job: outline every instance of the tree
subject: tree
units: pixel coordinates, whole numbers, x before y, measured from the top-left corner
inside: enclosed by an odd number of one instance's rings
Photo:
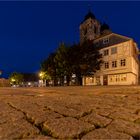
[[[44,82],[46,87],[46,82],[49,82],[51,80],[51,76],[49,75],[47,71],[41,71],[39,75],[41,80],[43,80],[43,84]]]
[[[24,82],[23,75],[20,73],[14,72],[9,76],[10,82],[12,85],[18,85],[22,84],[23,80]]]
[[[57,85],[58,83],[58,81],[60,81],[60,85],[64,85],[64,77],[66,77],[67,83],[67,85],[69,85],[70,77],[71,76],[69,63],[68,62],[68,55],[69,47],[67,47],[64,43],[60,43],[58,48],[56,52],[55,53],[51,53],[48,57],[48,58],[44,60],[41,64],[41,70],[43,71],[47,71],[49,75],[50,75],[52,80],[54,80],[54,85]]]
[[[70,70],[70,66],[68,62],[68,55],[69,47],[66,46],[66,44],[62,43],[61,42],[56,52],[56,54],[54,59],[56,66],[56,75],[59,80],[60,80],[60,84],[63,85],[64,85],[64,77],[68,78],[67,79],[67,84],[69,84]]]
[[[60,43],[60,44],[56,52],[49,55],[49,57],[41,63],[41,68],[43,71],[47,71],[48,73],[54,81],[60,79],[61,85],[64,85],[64,77],[68,78],[67,79],[67,84],[69,84],[70,79],[72,75],[72,74],[76,74],[77,82],[78,86],[82,84],[82,76],[91,75],[93,75],[100,67],[102,62],[101,55],[102,54],[99,54],[98,48],[94,47],[94,45],[92,41],[87,41],[82,44],[83,45],[77,44],[75,44],[70,47],[67,47],[64,43]]]
[[[81,74],[85,76],[88,75],[90,75],[94,73],[98,70],[100,69],[102,62],[102,56],[99,52],[98,48],[94,46],[93,41],[87,40],[89,41],[84,42],[81,46],[80,51],[80,56],[81,54],[80,58],[81,58],[80,62]]]
[[[99,70],[102,63],[101,54],[99,52],[98,48],[94,47],[94,45],[92,41],[87,41],[82,44],[83,45],[77,44],[77,45],[75,44],[70,48],[69,53],[69,62],[71,69],[72,73],[75,73],[77,78],[77,83],[81,85],[82,83],[82,76],[92,75],[98,70]]]
[[[47,72],[51,78],[51,81],[52,79],[55,86],[57,82],[56,75],[56,64],[54,60],[55,58],[56,53],[51,53],[48,57],[48,58],[41,62],[41,71],[47,71]]]
[[[76,76],[77,82],[75,82],[79,85],[83,84],[81,82],[81,73],[80,64],[79,66],[81,57],[80,50],[80,45],[78,44],[73,44],[69,49],[68,53],[68,57],[69,71],[72,77],[72,74],[76,74]]]

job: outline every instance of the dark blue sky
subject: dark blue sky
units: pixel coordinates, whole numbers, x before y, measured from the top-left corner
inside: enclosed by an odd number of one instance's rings
[[[79,41],[79,25],[88,11],[89,4],[97,19],[102,22],[105,21],[109,24],[113,32],[134,38],[137,43],[140,44],[140,2],[120,1],[116,2],[110,1],[97,2],[89,1],[90,2],[70,1],[71,2],[63,1],[52,2],[44,1],[40,2],[26,1],[21,2],[0,2],[0,69],[4,71],[2,76],[5,76],[14,71],[21,72],[37,72],[40,66],[40,62],[47,57],[49,53],[55,51],[61,41],[63,41],[68,44],[71,44]]]

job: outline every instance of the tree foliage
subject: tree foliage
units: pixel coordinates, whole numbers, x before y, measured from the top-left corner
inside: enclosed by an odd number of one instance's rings
[[[79,55],[80,53],[79,59],[79,63],[81,71],[81,74],[84,75],[89,75],[93,74],[98,70],[99,70],[102,63],[102,59],[101,59],[102,57],[97,48],[95,47],[94,46],[92,41],[88,41],[84,42],[80,47],[80,50]]]
[[[17,72],[14,72],[9,76],[10,82],[12,85],[19,85],[24,81],[23,76],[22,74]]]
[[[61,84],[63,85],[65,83],[63,83],[64,81],[64,77],[66,77],[64,76],[69,77],[70,71],[69,71],[70,69],[68,59],[68,53],[69,47],[68,47],[63,43],[61,43],[58,48],[56,52],[56,54],[54,60],[56,67],[56,75],[59,79]]]
[[[51,80],[51,77],[47,71],[41,71],[40,74],[40,79],[43,80]]]
[[[50,75],[52,79],[56,80],[60,79],[62,86],[63,84],[64,79],[65,75],[67,78],[67,82],[68,84],[72,75],[72,74],[76,74],[78,84],[81,84],[82,80],[82,76],[94,74],[98,69],[99,71],[102,61],[101,56],[99,53],[98,49],[95,47],[94,46],[92,41],[87,41],[82,44],[83,45],[77,44],[75,44],[70,47],[68,47],[63,43],[60,44],[56,52],[49,55],[47,59],[44,60],[41,64],[41,68],[42,70],[46,70]]]

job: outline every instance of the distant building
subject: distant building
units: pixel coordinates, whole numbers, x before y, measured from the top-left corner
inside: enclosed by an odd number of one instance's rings
[[[39,83],[38,84],[39,79],[38,75],[34,73],[22,73],[24,81],[22,84],[22,86],[29,87],[37,87]]]
[[[135,41],[131,38],[117,34],[112,32],[109,27],[106,23],[102,24],[97,20],[93,13],[89,11],[89,12],[85,17],[84,21],[81,23],[80,28],[80,44],[87,40],[93,40],[94,47],[98,47],[99,51],[102,55],[103,63],[100,69],[94,75],[88,76],[83,76],[82,81],[83,85],[136,85],[138,84],[139,74],[139,65],[138,54],[139,50]]]
[[[10,83],[9,79],[1,78],[0,79],[0,87],[10,87]]]

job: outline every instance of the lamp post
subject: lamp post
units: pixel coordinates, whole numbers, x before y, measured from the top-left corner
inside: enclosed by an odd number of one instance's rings
[[[41,85],[46,87],[46,82],[51,80],[51,76],[49,75],[47,71],[42,71],[39,73],[40,81]]]
[[[11,78],[10,80],[10,84],[13,86],[16,86],[16,79],[15,78]]]
[[[46,72],[41,71],[39,74],[39,76],[41,80],[40,83],[41,81],[41,87],[46,86],[45,73]]]

